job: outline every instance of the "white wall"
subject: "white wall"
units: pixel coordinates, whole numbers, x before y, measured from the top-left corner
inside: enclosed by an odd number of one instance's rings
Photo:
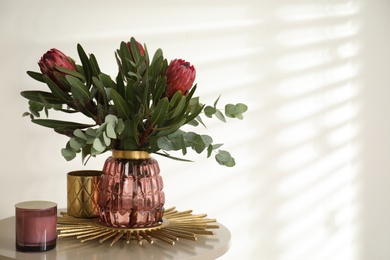
[[[165,183],[167,206],[176,206],[179,210],[192,209],[197,213],[207,213],[232,231],[232,248],[222,259],[269,259],[282,260],[323,259],[354,259],[383,260],[390,259],[390,192],[388,188],[390,164],[389,120],[387,114],[389,107],[390,58],[389,1],[338,0],[296,1],[281,0],[153,1],[21,1],[1,0],[0,5],[0,69],[2,96],[0,104],[1,118],[1,160],[0,219],[14,214],[14,204],[25,200],[42,199],[56,201],[60,207],[66,207],[66,172],[78,169],[100,169],[106,155],[91,160],[85,167],[79,158],[67,163],[59,153],[67,140],[51,131],[32,124],[20,115],[27,110],[27,102],[19,94],[22,90],[44,88],[41,84],[30,79],[25,72],[38,69],[37,62],[43,53],[54,46],[76,59],[76,44],[81,43],[86,51],[95,53],[103,70],[114,76],[116,69],[114,51],[120,42],[133,36],[147,44],[150,52],[162,47],[168,59],[185,58],[197,67],[198,94],[210,103],[221,93],[221,102],[243,101],[251,107],[244,121],[223,125],[210,122],[208,132],[236,156],[237,166],[231,169],[218,166],[214,161],[196,157],[197,162],[191,164],[172,161],[158,157]]]

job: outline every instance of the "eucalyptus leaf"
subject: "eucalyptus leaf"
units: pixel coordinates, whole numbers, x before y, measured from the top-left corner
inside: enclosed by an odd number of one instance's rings
[[[94,142],[93,143],[93,147],[96,151],[101,152],[103,152],[106,148],[106,147],[102,141],[98,138],[95,138]]]
[[[242,103],[238,103],[237,105],[236,103],[236,112],[240,114],[241,114],[247,111],[248,110],[248,106]]]
[[[108,137],[112,139],[116,139],[117,137],[117,136],[114,129],[113,125],[109,124],[106,125],[106,130],[105,132],[107,136]]]
[[[83,146],[83,143],[81,142],[77,142],[79,141],[75,138],[71,138],[69,142],[70,147],[75,151],[79,151]]]
[[[61,148],[61,153],[64,158],[68,161],[73,160],[76,156],[76,152],[72,151],[74,150],[64,148],[62,150]]]
[[[213,107],[210,106],[206,106],[203,111],[204,111],[205,115],[210,118],[215,114],[217,110]]]
[[[213,108],[217,108],[217,105],[220,99],[221,95],[215,100],[217,101],[215,101],[213,106],[215,107]]]
[[[223,109],[216,108],[222,96],[219,96],[211,106],[200,103],[200,98],[196,95],[197,83],[184,96],[179,90],[171,97],[167,98],[167,76],[168,60],[164,58],[161,48],[156,50],[151,61],[145,43],[144,47],[145,53],[141,55],[139,44],[133,36],[127,44],[124,40],[114,54],[118,67],[118,71],[114,80],[109,76],[101,71],[97,60],[94,54],[87,54],[79,43],[77,50],[82,65],[76,65],[76,70],[56,66],[55,73],[55,78],[36,72],[27,71],[28,75],[38,81],[46,83],[50,91],[22,91],[21,95],[28,100],[29,110],[22,115],[30,117],[33,123],[46,127],[51,128],[56,132],[69,137],[66,147],[60,151],[67,160],[72,160],[80,151],[83,161],[112,149],[131,150],[141,150],[150,153],[156,153],[169,158],[185,161],[191,161],[169,155],[167,151],[181,151],[184,156],[189,148],[198,153],[206,153],[209,158],[213,152],[218,163],[230,167],[236,164],[233,157],[227,152],[219,149],[222,144],[213,144],[211,136],[180,130],[185,124],[197,127],[201,124],[206,127],[201,115],[226,122],[226,117],[242,119],[248,108],[244,103],[228,104]],[[80,113],[93,121],[91,124],[49,119],[49,113],[51,109],[73,116],[73,113]],[[46,114],[47,119],[40,119],[41,114]],[[179,72],[176,80],[180,81],[182,76]]]
[[[220,110],[216,110],[215,116],[220,120],[223,122],[226,122],[226,119],[222,112]]]
[[[159,148],[163,150],[168,151],[174,150],[174,146],[171,140],[166,136],[159,138],[157,142]]]
[[[107,115],[105,118],[105,122],[112,126],[116,126],[118,122],[118,118],[114,115]]]
[[[119,135],[120,134],[124,131],[125,126],[122,119],[120,119],[122,118],[118,119],[118,122],[116,126],[116,131]]]
[[[231,156],[229,152],[223,150],[219,150],[215,157],[216,161],[221,165],[223,165],[229,167],[233,167],[235,165],[235,161],[233,157]]]
[[[111,144],[111,140],[110,137],[108,137],[106,132],[103,132],[103,140],[105,145],[108,146]]]
[[[88,139],[87,137],[82,130],[78,129],[74,130],[74,136],[75,136],[84,140],[87,141]]]

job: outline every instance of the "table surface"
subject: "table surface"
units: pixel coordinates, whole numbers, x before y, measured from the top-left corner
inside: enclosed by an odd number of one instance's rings
[[[51,260],[100,259],[169,259],[200,260],[215,259],[226,253],[230,247],[231,235],[228,229],[220,223],[216,223],[221,228],[212,230],[215,234],[211,236],[202,236],[198,235],[198,240],[196,241],[181,239],[174,245],[170,245],[155,238],[153,245],[146,242],[140,245],[136,241],[132,241],[128,244],[124,241],[118,241],[111,248],[107,242],[101,244],[97,241],[86,242],[82,243],[75,238],[58,238],[56,248],[50,251],[35,253],[26,253],[15,251],[15,216],[0,220],[0,259],[21,259],[38,260],[44,259]]]

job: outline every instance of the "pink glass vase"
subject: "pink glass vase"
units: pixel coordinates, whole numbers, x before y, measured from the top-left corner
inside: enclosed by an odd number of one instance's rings
[[[124,151],[114,150],[112,156],[107,159],[104,165],[99,185],[99,211],[100,223],[107,226],[132,228],[139,227],[151,227],[161,224],[163,215],[165,199],[163,191],[163,183],[162,178],[159,173],[160,169],[157,161],[146,152],[138,151]]]

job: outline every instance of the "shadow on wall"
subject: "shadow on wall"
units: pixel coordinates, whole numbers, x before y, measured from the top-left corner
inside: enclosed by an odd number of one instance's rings
[[[257,224],[253,231],[259,234],[257,254],[272,255],[280,260],[323,259],[355,259],[361,253],[357,239],[361,223],[360,205],[358,201],[361,190],[359,179],[361,173],[360,156],[361,143],[358,141],[362,124],[359,117],[362,107],[359,97],[363,84],[359,74],[364,64],[361,57],[363,43],[360,37],[362,21],[359,15],[361,6],[358,1],[339,1],[324,3],[304,1],[299,4],[289,4],[276,6],[274,16],[264,25],[275,28],[264,49],[267,54],[266,62],[259,71],[269,71],[261,85],[267,88],[267,99],[257,113],[264,128],[259,142],[263,146],[257,149],[257,155],[261,157],[261,163],[251,170],[255,174],[263,174],[261,188],[252,195],[259,198],[256,216]]]
[[[195,167],[182,166],[186,173],[180,172],[178,164],[172,163],[163,166],[164,181],[167,185],[167,196],[188,207],[204,202],[202,209],[229,227],[233,235],[232,247],[226,256],[230,259],[271,259],[282,260],[323,259],[356,259],[360,249],[356,238],[361,229],[360,206],[358,200],[361,193],[359,178],[361,171],[359,138],[362,126],[360,115],[363,108],[359,96],[364,86],[359,74],[364,65],[361,56],[363,45],[360,35],[362,28],[360,0],[314,1],[304,0],[297,4],[280,4],[287,1],[275,1],[264,6],[255,1],[244,1],[238,4],[222,1],[208,2],[202,13],[177,11],[176,16],[167,13],[156,28],[156,19],[145,19],[136,13],[131,18],[135,25],[131,30],[125,21],[112,30],[112,23],[101,23],[98,34],[84,34],[90,24],[68,19],[68,13],[48,12],[44,19],[31,19],[38,11],[30,12],[26,19],[37,22],[28,24],[22,18],[19,30],[29,32],[22,36],[32,41],[33,47],[46,49],[46,40],[53,35],[45,20],[50,17],[58,26],[62,37],[50,43],[61,45],[70,56],[75,56],[75,42],[81,41],[87,52],[94,52],[110,75],[116,70],[113,54],[107,47],[117,48],[117,43],[129,37],[129,30],[140,41],[147,43],[150,51],[161,47],[169,60],[181,56],[196,65],[198,72],[198,92],[210,104],[221,92],[223,103],[242,99],[250,108],[245,121],[222,126],[210,124],[208,129],[215,133],[216,141],[226,140],[227,150],[234,152],[238,163],[234,170],[218,175],[219,167],[204,169],[201,162]],[[148,9],[148,15],[159,17],[162,6],[146,7],[134,10]],[[127,15],[128,10],[118,10],[114,12],[120,17]],[[75,16],[82,18],[83,8],[77,8]],[[37,147],[39,141],[28,140],[32,147]],[[29,26],[40,28],[39,35]],[[224,197],[213,203],[221,193]],[[207,191],[200,195],[199,187]],[[107,12],[104,7],[97,12]],[[194,6],[207,1],[198,1]],[[185,186],[189,179],[192,185]],[[61,19],[70,23],[60,23]]]

